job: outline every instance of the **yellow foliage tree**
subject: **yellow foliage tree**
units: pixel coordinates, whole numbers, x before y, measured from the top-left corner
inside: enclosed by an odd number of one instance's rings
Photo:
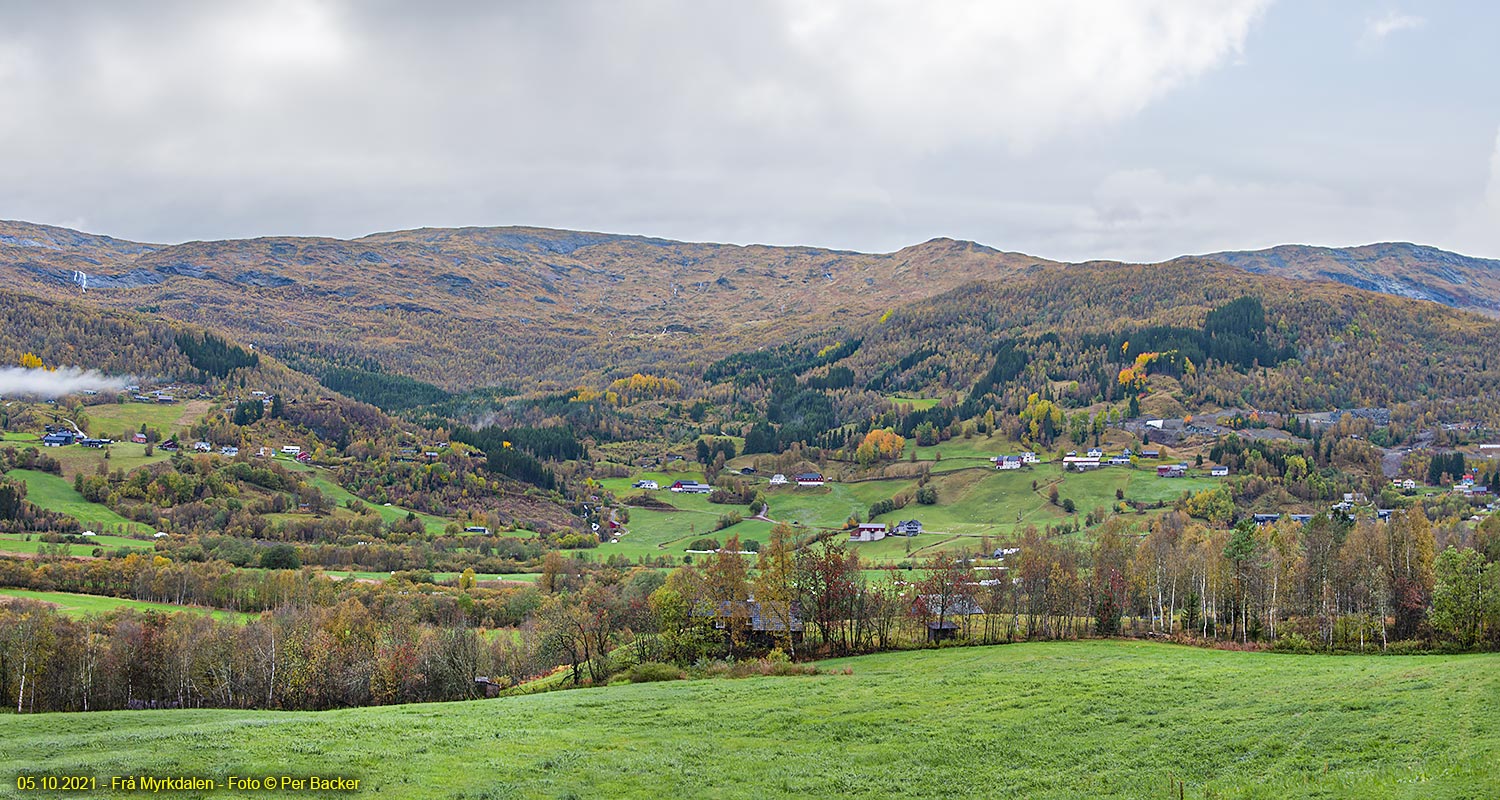
[[[680,382],[674,379],[639,373],[635,373],[629,377],[613,380],[607,391],[629,402],[637,400],[652,398],[677,397],[681,395],[683,388]]]
[[[888,429],[878,429],[868,432],[856,451],[855,457],[859,463],[867,465],[879,460],[893,460],[899,458],[906,444],[906,439]]]
[[[43,367],[43,362],[38,356],[31,352],[27,352],[21,356],[19,363],[21,367],[29,369],[39,369]]]

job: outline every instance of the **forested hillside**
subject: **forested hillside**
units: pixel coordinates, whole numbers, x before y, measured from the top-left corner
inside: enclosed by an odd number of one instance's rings
[[[71,391],[45,404],[23,395],[0,408],[0,431],[37,437],[44,424],[81,427],[87,434],[115,440],[107,449],[50,451],[76,455],[41,469],[73,482],[82,499],[105,506],[129,520],[186,533],[227,533],[249,541],[288,538],[311,542],[363,536],[374,548],[381,539],[399,544],[426,522],[369,514],[361,501],[350,497],[342,510],[332,494],[345,488],[375,504],[392,504],[443,519],[435,525],[441,532],[450,518],[472,513],[492,527],[524,525],[533,532],[582,526],[557,488],[551,469],[533,460],[490,463],[484,453],[447,446],[445,426],[429,429],[390,417],[379,408],[332,391],[311,378],[217,333],[140,312],[99,309],[74,300],[44,299],[0,289],[0,363],[17,364],[30,357],[47,369],[66,367],[97,371],[100,390]],[[317,460],[305,466],[254,459],[293,445]],[[366,553],[366,563],[401,566],[429,565],[428,557]],[[196,440],[212,446],[193,460],[178,457]],[[313,464],[326,468],[338,484],[305,473]],[[280,514],[301,509],[311,512],[307,518],[276,519]],[[393,389],[382,384],[371,399],[384,400]],[[350,388],[368,394],[372,387],[357,383]],[[10,467],[26,451],[11,451]],[[52,530],[77,530],[71,521]],[[139,432],[145,444],[129,441]]]
[[[1494,356],[1500,323],[1432,304],[1323,284],[1310,284],[1216,268],[1210,263],[1181,261],[1163,265],[1094,264],[1036,270],[1026,276],[973,284],[903,307],[867,326],[844,329],[759,363],[742,355],[711,366],[704,377],[737,386],[739,397],[770,410],[764,420],[781,432],[780,446],[796,440],[830,442],[816,434],[849,425],[890,424],[880,413],[899,395],[955,398],[955,402],[911,413],[899,429],[908,434],[925,418],[940,426],[993,413],[1001,418],[1024,418],[1036,395],[1064,409],[1116,410],[1121,420],[1148,412],[1180,416],[1203,410],[1244,407],[1289,414],[1349,407],[1395,407],[1395,418],[1500,423],[1500,405],[1492,388],[1500,384],[1500,360]],[[819,342],[845,341],[818,359]],[[848,434],[838,432],[831,444],[841,446]]]

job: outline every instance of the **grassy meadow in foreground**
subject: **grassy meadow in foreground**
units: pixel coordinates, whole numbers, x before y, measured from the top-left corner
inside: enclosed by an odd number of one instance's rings
[[[388,797],[1167,797],[1172,779],[1186,781],[1186,797],[1381,797],[1444,798],[1500,796],[1500,656],[1338,657],[1225,652],[1137,642],[1086,641],[895,653],[825,662],[826,671],[852,669],[852,674],[655,683],[459,703],[304,713],[225,711],[114,712],[4,717],[0,773],[346,774],[363,778],[362,793]]]

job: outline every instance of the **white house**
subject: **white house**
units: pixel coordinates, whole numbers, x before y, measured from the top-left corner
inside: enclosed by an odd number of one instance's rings
[[[656,490],[660,488],[658,482],[654,480],[637,480],[632,487],[645,490]]]
[[[788,484],[788,479],[784,474],[778,473],[772,476],[769,481],[769,484],[775,486]]]
[[[849,542],[870,542],[879,541],[885,538],[889,532],[885,523],[861,523],[850,535]]]
[[[1021,455],[1021,459],[1024,464],[1035,464],[1040,462],[1038,455],[1034,452],[1023,452]]]
[[[280,453],[294,456],[300,454],[301,450],[300,446],[294,445],[287,445],[280,448]]]
[[[1229,475],[1229,467],[1225,466],[1215,466],[1210,469],[1210,475],[1214,477],[1224,477]]]
[[[892,531],[892,535],[914,536],[922,533],[923,527],[920,521],[914,519],[912,520],[904,520],[897,523]]]
[[[1068,456],[1063,459],[1065,470],[1072,470],[1080,472],[1100,468],[1102,465],[1100,459],[1096,457],[1092,458],[1075,456]]]
[[[1098,448],[1090,448],[1086,454],[1088,458],[1101,458],[1105,455],[1102,450]]]

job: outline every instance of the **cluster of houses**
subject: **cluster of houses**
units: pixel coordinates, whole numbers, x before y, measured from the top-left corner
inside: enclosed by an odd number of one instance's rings
[[[1312,520],[1315,515],[1309,514],[1256,513],[1251,516],[1256,525],[1262,526],[1276,523],[1284,517],[1291,521],[1304,524]],[[1388,521],[1394,511],[1390,509],[1376,509],[1373,519]],[[1341,508],[1342,504],[1336,504],[1331,510],[1347,513],[1350,509],[1346,508]]]
[[[899,521],[893,526],[877,522],[862,523],[852,530],[849,537],[849,542],[872,542],[882,540],[888,536],[915,536],[922,533],[923,527],[920,521],[914,519]]]
[[[1489,488],[1485,484],[1476,482],[1476,476],[1473,474],[1465,474],[1453,487],[1453,492],[1462,494],[1467,497],[1483,496],[1489,494]]]
[[[1157,449],[1144,449],[1137,454],[1127,447],[1121,454],[1109,455],[1097,447],[1088,450],[1082,455],[1075,451],[1068,451],[1062,459],[1063,467],[1067,471],[1083,472],[1110,466],[1130,466],[1132,456],[1150,460],[1160,459],[1162,453]],[[1018,455],[1002,455],[991,458],[998,470],[1019,470],[1025,465],[1041,463],[1039,457],[1034,452],[1025,452]],[[1189,466],[1185,463],[1157,466],[1158,477],[1187,477]],[[1212,466],[1209,473],[1215,477],[1223,477],[1229,474],[1228,466]]]
[[[41,441],[45,447],[62,447],[76,444],[90,448],[102,448],[115,443],[113,439],[88,437],[75,431],[49,426]],[[211,442],[199,440],[190,447],[195,453],[212,453],[217,448]],[[184,448],[176,439],[169,438],[157,447],[164,452],[174,453]],[[217,447],[219,454],[233,458],[239,454],[239,447],[231,445]],[[148,435],[138,432],[131,435],[130,442],[138,444],[148,444]]]
[[[53,447],[70,446],[82,440],[82,437],[73,431],[63,430],[49,430],[41,440],[44,446],[49,447]]]
[[[139,386],[127,387],[127,391],[133,392],[131,399],[137,402],[146,403],[173,404],[177,402],[177,398],[175,394],[176,387],[170,387],[166,389],[155,390],[144,394],[140,393]]]
[[[991,459],[999,470],[1018,470],[1024,465],[1030,465],[1040,463],[1040,459],[1035,452],[1024,452],[1019,455],[1006,455],[996,456]]]

